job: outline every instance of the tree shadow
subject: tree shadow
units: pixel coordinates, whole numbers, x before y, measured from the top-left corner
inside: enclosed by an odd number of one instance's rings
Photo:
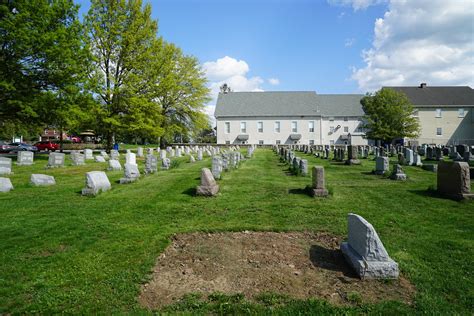
[[[344,276],[354,278],[358,278],[357,274],[355,273],[347,263],[341,250],[339,249],[330,249],[323,247],[319,245],[313,245],[310,247],[309,254],[310,260],[315,267],[338,272],[342,272]]]
[[[196,188],[189,188],[187,189],[181,193],[183,194],[191,196],[196,196],[196,192],[197,192]]]

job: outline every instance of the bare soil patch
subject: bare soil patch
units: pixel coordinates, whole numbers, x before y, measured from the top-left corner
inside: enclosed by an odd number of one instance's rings
[[[200,293],[205,296],[215,292],[230,294],[242,293],[249,299],[263,293],[276,293],[299,299],[316,298],[324,299],[333,304],[342,305],[349,305],[362,302],[371,303],[387,300],[396,300],[411,304],[415,291],[414,287],[403,276],[398,280],[387,281],[369,280],[360,280],[346,263],[342,253],[339,249],[341,238],[323,233],[295,232],[286,233],[264,232],[237,232],[233,233],[216,233],[210,234],[198,233],[174,235],[172,243],[158,259],[150,282],[142,286],[139,303],[149,309],[157,309],[175,302],[188,293]]]

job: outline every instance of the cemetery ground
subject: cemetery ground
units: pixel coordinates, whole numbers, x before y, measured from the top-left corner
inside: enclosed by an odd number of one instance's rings
[[[280,313],[284,314],[347,313],[389,313],[470,314],[474,308],[474,277],[471,272],[474,259],[474,205],[472,201],[459,202],[439,197],[428,189],[436,186],[436,174],[417,167],[404,167],[408,181],[395,181],[369,173],[376,166],[373,160],[362,160],[361,166],[348,166],[299,153],[300,157],[308,159],[309,167],[322,164],[326,171],[326,182],[331,196],[317,200],[307,195],[303,188],[311,183],[311,178],[291,175],[287,167],[272,150],[257,149],[253,157],[242,163],[239,169],[224,173],[219,181],[220,193],[212,198],[194,196],[202,167],[210,167],[210,157],[192,164],[184,156],[176,168],[141,177],[135,184],[117,184],[124,172],[106,172],[112,184],[112,190],[93,197],[81,196],[86,171],[106,169],[107,163],[88,162],[85,166],[71,166],[68,158],[64,168],[44,170],[47,157],[37,157],[33,166],[13,166],[14,174],[10,176],[15,189],[0,196],[0,313],[127,313],[148,312],[150,305],[144,297],[145,283],[153,287],[155,269],[164,267],[169,275],[198,272],[198,263],[186,267],[201,255],[207,255],[218,264],[222,264],[223,252],[239,245],[249,253],[259,248],[263,258],[249,257],[245,264],[257,266],[273,259],[266,247],[276,248],[282,263],[296,261],[283,270],[255,270],[281,274],[282,279],[304,277],[306,273],[333,274],[326,278],[309,280],[327,282],[328,290],[320,289],[312,292],[323,296],[307,297],[297,291],[318,287],[318,283],[295,285],[294,293],[266,292],[263,281],[258,295],[250,296],[224,291],[203,295],[193,292],[193,284],[189,284],[191,293],[175,299],[171,305],[157,304],[160,311],[194,313]],[[350,211],[361,215],[375,227],[389,254],[400,265],[401,277],[400,281],[358,281],[338,259],[338,245],[347,235],[347,215]],[[55,176],[57,185],[49,187],[34,187],[29,184],[30,173],[42,173]],[[345,283],[335,292],[337,299],[331,300],[335,283]],[[229,279],[243,271],[228,269]],[[255,275],[256,280],[270,280],[269,275]],[[143,158],[137,158],[138,165],[143,171]],[[247,295],[249,287],[242,290]]]

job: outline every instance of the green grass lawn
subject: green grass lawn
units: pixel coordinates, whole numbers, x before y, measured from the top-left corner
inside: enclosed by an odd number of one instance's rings
[[[404,183],[369,174],[376,164],[371,160],[363,160],[362,166],[343,166],[301,153],[297,155],[309,160],[309,166],[322,165],[326,168],[326,182],[333,193],[329,198],[316,200],[300,192],[312,179],[288,175],[288,169],[271,150],[258,149],[252,159],[245,161],[238,170],[223,174],[223,179],[219,181],[221,192],[216,198],[193,197],[192,193],[199,182],[200,168],[210,166],[210,158],[191,165],[185,157],[178,168],[143,177],[136,183],[120,185],[116,183],[123,172],[107,172],[113,189],[96,197],[84,197],[79,194],[84,185],[86,171],[105,170],[107,164],[91,162],[81,167],[68,166],[60,169],[45,170],[46,157],[37,159],[34,166],[15,167],[11,177],[15,190],[0,196],[0,313],[132,313],[145,312],[136,301],[141,285],[147,281],[156,259],[169,243],[169,237],[176,233],[199,231],[231,231],[254,230],[289,231],[324,231],[343,236],[347,234],[346,213],[354,212],[366,218],[376,229],[391,257],[399,263],[401,271],[417,288],[416,303],[411,307],[394,302],[348,307],[335,307],[318,300],[301,301],[271,297],[259,303],[246,302],[241,296],[216,295],[206,303],[191,297],[179,304],[169,307],[167,311],[183,311],[189,313],[262,313],[301,314],[366,312],[385,313],[471,314],[474,309],[474,280],[472,265],[474,261],[474,203],[442,199],[427,193],[428,187],[436,185],[436,174],[414,167],[404,167],[409,179]],[[52,187],[33,187],[28,184],[31,173],[43,173],[55,176],[57,185]],[[140,170],[144,167],[143,159],[138,159]]]

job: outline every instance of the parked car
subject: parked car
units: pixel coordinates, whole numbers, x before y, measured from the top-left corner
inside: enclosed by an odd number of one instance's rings
[[[8,152],[28,151],[30,151],[34,152],[38,151],[38,148],[34,146],[24,143],[10,143],[10,146],[14,147]]]
[[[37,142],[34,146],[40,151],[55,151],[60,149],[60,147],[58,143],[56,143],[49,141],[39,141],[41,142]]]
[[[0,152],[5,153],[9,152],[14,148],[6,142],[2,141],[0,141]]]

